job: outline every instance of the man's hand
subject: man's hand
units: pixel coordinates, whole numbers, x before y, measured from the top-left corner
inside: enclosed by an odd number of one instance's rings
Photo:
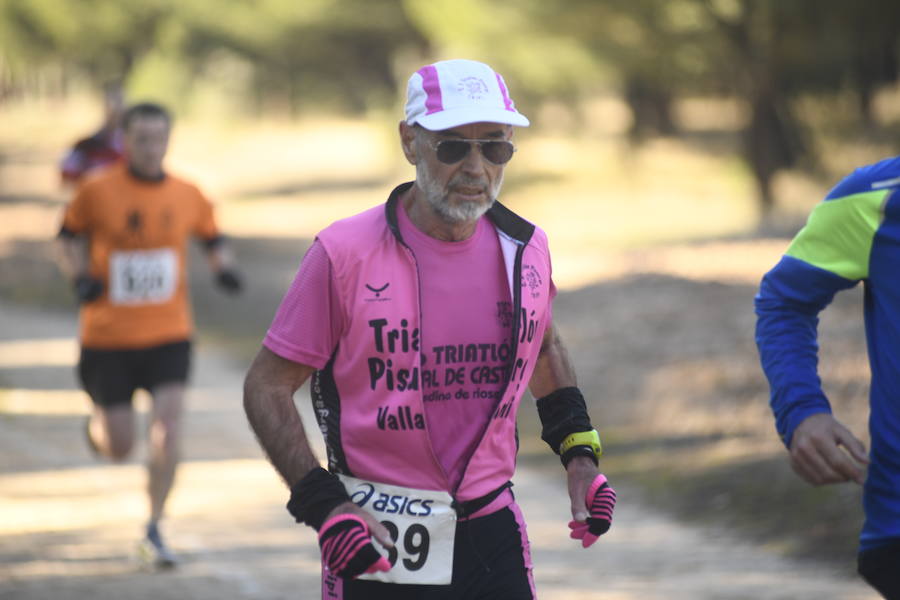
[[[567,470],[568,487],[573,519],[569,524],[571,538],[581,540],[584,548],[589,547],[610,528],[616,499],[616,493],[589,457],[576,457],[570,461]]]
[[[240,275],[236,270],[229,268],[224,268],[216,272],[215,281],[219,288],[228,294],[232,295],[240,293],[243,288],[243,283]]]
[[[103,292],[104,287],[102,281],[87,274],[83,274],[76,277],[73,283],[74,292],[79,303],[88,303],[97,299]]]
[[[334,508],[326,517],[326,522],[342,514],[355,515],[363,520],[372,536],[384,546],[390,549],[394,545],[387,528],[378,521],[369,513],[354,503],[349,501],[341,504]]]
[[[790,460],[793,470],[806,481],[815,486],[852,481],[862,485],[865,479],[864,468],[869,462],[863,443],[829,413],[818,413],[805,418],[794,431],[790,448]]]
[[[318,538],[323,562],[334,575],[349,578],[354,578],[364,573],[372,573],[378,571],[388,571],[392,566],[375,548],[371,541],[371,537],[375,537],[383,546],[390,548],[393,544],[387,529],[372,516],[352,502],[346,502],[331,510],[320,530]]]
[[[319,532],[318,538],[324,564],[331,573],[341,577],[354,578],[364,573],[390,570],[391,566],[387,559],[378,553],[372,544],[369,529],[362,518],[354,514],[342,513],[326,521]]]

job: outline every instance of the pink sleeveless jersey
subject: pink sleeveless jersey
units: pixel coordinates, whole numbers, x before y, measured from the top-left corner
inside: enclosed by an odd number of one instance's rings
[[[327,446],[330,470],[370,480],[424,489],[446,490],[463,503],[486,495],[509,481],[515,468],[516,440],[515,417],[536,361],[544,331],[550,321],[553,290],[546,238],[543,232],[497,203],[471,239],[451,248],[425,236],[408,221],[397,198],[411,185],[406,183],[393,191],[388,203],[332,225],[320,233],[277,314],[263,344],[279,356],[318,368],[311,385],[315,411]]]

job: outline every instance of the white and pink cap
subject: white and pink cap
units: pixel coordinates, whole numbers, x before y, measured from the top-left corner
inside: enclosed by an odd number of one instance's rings
[[[421,68],[410,77],[407,90],[406,122],[411,125],[418,123],[426,129],[437,131],[472,123],[484,122],[499,123],[525,127],[530,124],[528,119],[516,110],[502,76],[486,64],[472,60],[456,59],[438,62]]]

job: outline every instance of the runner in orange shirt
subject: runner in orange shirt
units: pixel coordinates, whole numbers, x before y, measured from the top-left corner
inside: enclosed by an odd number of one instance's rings
[[[134,442],[133,392],[140,387],[149,391],[153,399],[149,440],[149,483],[150,517],[141,547],[141,555],[156,567],[171,567],[177,560],[161,539],[158,523],[174,479],[178,458],[178,432],[190,362],[193,327],[188,296],[187,265],[187,240],[193,236],[205,242],[210,266],[220,287],[229,294],[241,291],[241,280],[216,225],[211,204],[195,186],[165,172],[162,165],[172,124],[170,114],[160,105],[145,103],[130,107],[122,117],[126,160],[86,180],[66,208],[58,239],[61,246],[61,267],[72,280],[80,307],[80,357],[78,372],[83,389],[90,395],[94,408],[86,427],[90,447],[105,458],[121,461],[129,454]]]

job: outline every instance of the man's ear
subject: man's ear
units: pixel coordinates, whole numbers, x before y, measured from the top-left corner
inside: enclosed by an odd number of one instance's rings
[[[418,161],[418,154],[415,147],[416,135],[415,128],[404,121],[400,121],[399,126],[399,130],[401,145],[404,155],[409,163],[413,165],[416,165]]]

